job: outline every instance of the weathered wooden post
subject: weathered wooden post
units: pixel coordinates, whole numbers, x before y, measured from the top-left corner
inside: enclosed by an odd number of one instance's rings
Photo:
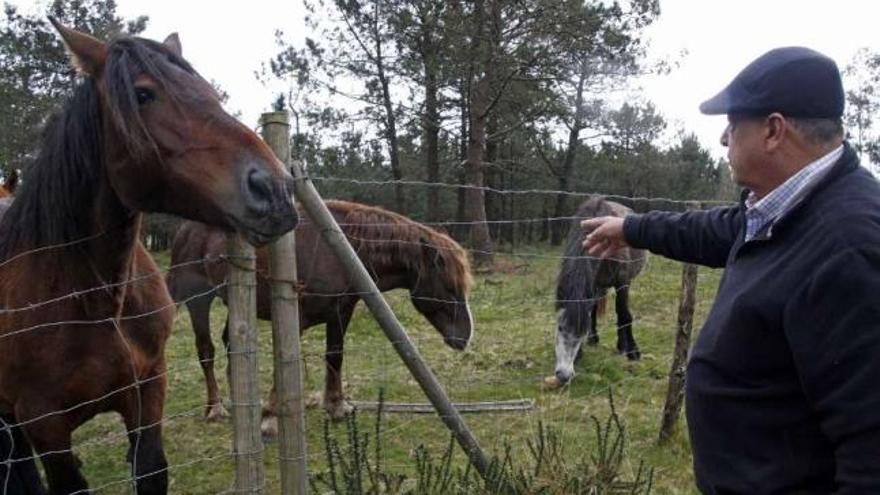
[[[275,393],[274,399],[278,422],[279,440],[279,464],[281,483],[281,494],[286,495],[304,495],[308,492],[307,461],[303,391],[303,363],[301,353],[298,296],[295,288],[297,277],[295,234],[293,230],[270,245],[270,272],[272,292],[272,325]],[[287,112],[274,112],[261,115],[263,138],[281,161],[288,165],[290,161],[289,118]]]
[[[665,443],[670,439],[674,432],[681,410],[684,397],[685,379],[685,374],[690,345],[696,299],[696,291],[698,271],[697,265],[684,263],[682,273],[682,283],[674,353],[668,383],[668,389],[659,436],[659,443]],[[686,208],[690,210],[697,210],[701,206],[696,202],[688,202]]]
[[[228,306],[229,354],[232,410],[234,430],[233,454],[235,458],[235,491],[243,493],[261,493],[264,482],[262,451],[263,447],[260,428],[261,411],[257,355],[255,258],[254,249],[236,233],[228,236],[227,249],[229,271]]]
[[[334,218],[324,204],[322,199],[298,163],[294,162],[292,167],[296,180],[295,193],[305,211],[320,230],[324,239],[328,244],[345,269],[357,290],[393,346],[434,407],[441,419],[451,431],[475,468],[485,478],[489,473],[489,463],[487,458],[461,416],[449,399],[441,385],[410,340],[406,332],[383,297]]]

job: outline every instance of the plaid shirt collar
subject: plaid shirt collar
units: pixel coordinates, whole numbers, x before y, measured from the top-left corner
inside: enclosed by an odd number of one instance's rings
[[[764,197],[758,200],[751,191],[745,201],[746,213],[746,228],[745,241],[747,242],[755,238],[756,234],[762,232],[762,238],[770,238],[774,222],[793,205],[836,163],[843,153],[843,144],[829,153],[812,162]]]

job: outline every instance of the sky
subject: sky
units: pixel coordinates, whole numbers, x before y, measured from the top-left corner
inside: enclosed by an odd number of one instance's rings
[[[653,102],[670,123],[667,139],[679,129],[696,133],[703,145],[719,158],[727,154],[718,142],[725,123],[724,116],[703,116],[697,110],[699,103],[717,93],[750,61],[772,48],[789,45],[804,45],[822,52],[836,60],[842,70],[861,46],[880,52],[880,30],[876,27],[880,14],[880,0],[662,0],[660,19],[646,30],[650,59],[666,58],[678,62],[678,68],[668,75],[641,77],[628,96]],[[303,23],[304,13],[301,0],[212,0],[117,0],[119,14],[127,18],[148,14],[150,20],[144,36],[160,40],[172,32],[179,32],[185,57],[204,77],[217,81],[230,97],[226,107],[232,112],[239,112],[244,123],[255,128],[260,113],[268,110],[273,97],[283,86],[266,86],[256,80],[254,73],[276,52],[275,31],[282,28],[288,41],[300,45],[307,33]],[[43,12],[46,1],[7,0],[29,13]]]

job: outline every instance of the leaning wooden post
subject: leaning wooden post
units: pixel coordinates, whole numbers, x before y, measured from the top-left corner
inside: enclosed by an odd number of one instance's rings
[[[451,431],[473,465],[484,478],[488,475],[489,462],[477,441],[459,413],[452,404],[438,380],[423,360],[402,326],[385,300],[332,215],[324,204],[321,197],[297,162],[292,162],[292,168],[296,179],[295,193],[303,208],[321,232],[325,240],[344,267],[362,298],[374,316],[389,340],[444,422]]]
[[[231,396],[234,431],[233,453],[235,457],[236,491],[243,493],[262,493],[264,476],[262,455],[263,447],[260,428],[261,412],[257,355],[255,258],[254,249],[236,233],[228,236],[227,249],[229,270],[228,319]]]
[[[674,352],[668,383],[668,389],[659,436],[659,443],[665,443],[670,439],[674,432],[680,413],[684,396],[686,366],[689,352],[696,298],[696,291],[698,271],[698,265],[683,263],[681,292]],[[690,210],[699,210],[699,203],[693,202],[688,202],[686,208]]]
[[[279,465],[281,481],[281,494],[286,495],[305,495],[308,489],[305,423],[303,392],[303,363],[301,353],[298,296],[295,288],[297,277],[295,234],[292,230],[270,246],[270,271],[272,292],[272,328],[274,365],[275,403],[279,427]],[[290,164],[289,117],[287,112],[263,113],[261,120],[263,138],[283,163]]]

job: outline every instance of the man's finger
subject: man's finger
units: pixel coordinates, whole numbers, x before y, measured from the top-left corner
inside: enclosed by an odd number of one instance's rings
[[[588,248],[588,252],[590,256],[596,256],[598,257],[601,252],[605,249],[604,244],[601,242],[596,242],[589,246]]]
[[[610,245],[601,253],[600,258],[606,259],[611,258],[616,254],[618,250],[616,246]]]
[[[584,220],[580,223],[581,227],[585,229],[592,230],[603,224],[604,220],[600,218],[592,218]]]

